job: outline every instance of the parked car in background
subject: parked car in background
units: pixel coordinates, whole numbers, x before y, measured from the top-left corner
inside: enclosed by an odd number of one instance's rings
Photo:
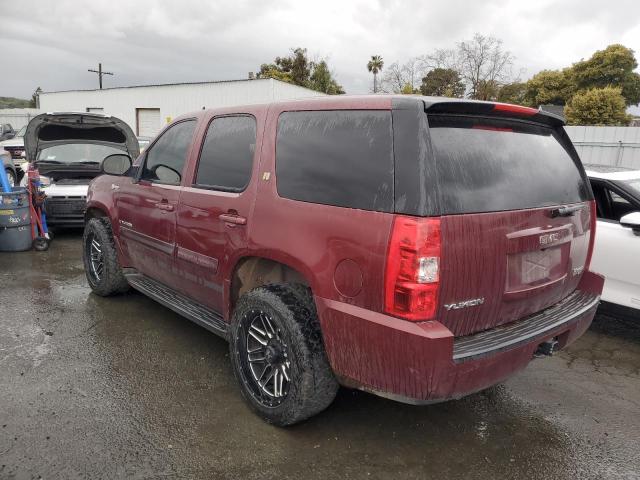
[[[633,310],[633,316],[640,316],[640,171],[627,168],[595,165],[584,165],[590,180],[597,206],[597,225],[595,246],[592,261],[592,269],[604,275],[605,281],[602,297],[604,301]]]
[[[0,147],[0,157],[2,161],[2,165],[4,169],[8,179],[10,185],[13,186],[17,185],[18,181],[18,177],[17,173],[16,168],[12,160],[11,155]]]
[[[592,193],[582,166],[559,117],[529,108],[502,104],[427,97],[383,96],[341,96],[196,112],[181,117],[165,128],[136,161],[119,153],[103,160],[104,173],[89,185],[83,255],[87,279],[95,294],[109,296],[133,287],[228,340],[231,363],[243,395],[250,407],[270,423],[289,426],[321,411],[331,403],[340,384],[416,405],[459,398],[502,381],[526,366],[534,356],[548,355],[574,341],[589,327],[599,302],[603,279],[589,269],[596,217]]]
[[[75,113],[47,113],[36,116],[28,124],[24,139],[27,157],[39,171],[41,183],[47,196],[46,211],[48,225],[52,227],[78,227],[83,225],[87,191],[90,181],[101,173],[100,164],[105,157],[114,153],[125,153],[135,158],[139,153],[138,141],[128,125],[118,118],[94,113]]]
[[[1,141],[0,146],[6,150],[10,153],[17,167],[25,161],[24,139],[24,135],[26,130],[26,125],[17,131],[14,137],[10,139]]]
[[[16,133],[13,128],[10,124],[1,124],[0,127],[0,141],[10,139],[14,137]]]

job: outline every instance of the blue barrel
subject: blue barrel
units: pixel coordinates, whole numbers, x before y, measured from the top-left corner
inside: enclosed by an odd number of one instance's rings
[[[25,188],[21,187],[14,187],[13,192],[8,193],[0,192],[0,251],[6,252],[10,252],[30,250],[32,246],[31,229],[31,223],[28,194]]]

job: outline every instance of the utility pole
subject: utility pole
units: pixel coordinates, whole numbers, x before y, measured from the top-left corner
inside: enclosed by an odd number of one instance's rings
[[[99,63],[98,70],[88,69],[88,71],[93,73],[97,73],[99,78],[99,88],[102,89],[102,79],[103,75],[115,75],[111,72],[107,72],[102,70],[102,65],[103,64]]]

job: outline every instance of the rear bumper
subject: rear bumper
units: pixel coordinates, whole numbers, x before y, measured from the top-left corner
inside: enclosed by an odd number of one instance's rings
[[[413,323],[337,301],[316,297],[327,355],[334,371],[343,385],[367,391],[396,400],[414,404],[431,403],[459,398],[499,383],[527,366],[541,342],[556,338],[559,349],[567,346],[584,333],[591,323],[598,305],[604,279],[596,274],[586,271],[575,294],[559,303],[535,315],[508,325],[466,337],[457,338],[444,326],[436,321]]]

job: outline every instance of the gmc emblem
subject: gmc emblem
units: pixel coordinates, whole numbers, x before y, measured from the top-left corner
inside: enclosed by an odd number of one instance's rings
[[[561,239],[561,234],[558,232],[555,233],[545,234],[540,236],[539,239],[540,245],[547,245],[553,243]]]

